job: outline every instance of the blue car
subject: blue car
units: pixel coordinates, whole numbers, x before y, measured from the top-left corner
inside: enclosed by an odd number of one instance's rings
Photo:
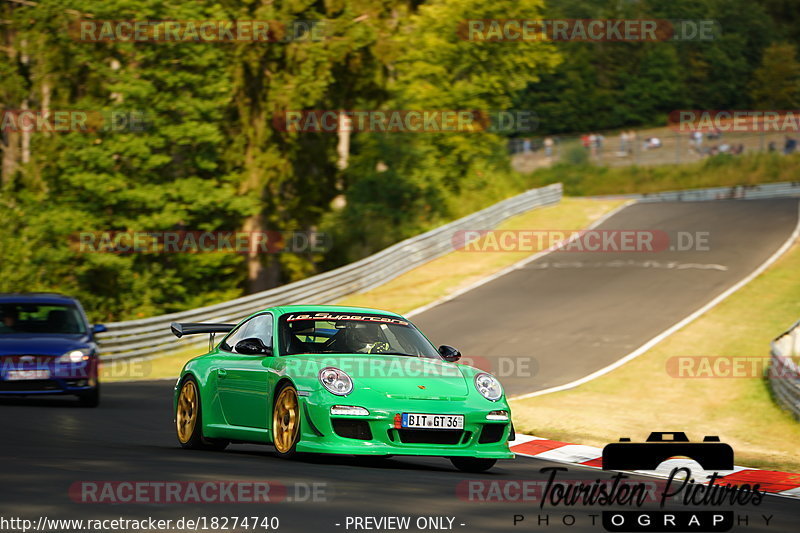
[[[15,294],[0,294],[0,397],[7,395],[37,395],[66,394],[78,396],[81,406],[96,407],[99,403],[100,391],[97,347],[94,334],[106,331],[103,325],[90,326],[81,305],[77,300],[63,295],[46,293],[19,293]]]

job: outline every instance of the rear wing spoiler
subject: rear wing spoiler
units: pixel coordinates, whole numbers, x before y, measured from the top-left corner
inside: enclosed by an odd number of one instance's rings
[[[210,334],[221,333],[226,333],[232,330],[237,325],[233,324],[201,323],[183,323],[173,322],[170,327],[171,331],[176,337],[180,338],[185,335],[201,334],[206,333]]]
[[[213,350],[214,346],[215,333],[227,333],[236,327],[236,324],[202,323],[183,323],[173,322],[170,326],[171,331],[176,337],[180,338],[185,335],[204,334],[209,334],[209,351]]]

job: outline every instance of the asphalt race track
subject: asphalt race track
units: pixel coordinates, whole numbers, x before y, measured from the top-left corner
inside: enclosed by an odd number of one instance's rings
[[[21,516],[36,520],[41,514],[49,518],[171,518],[206,516],[277,516],[281,521],[281,530],[295,532],[327,532],[348,531],[342,525],[347,516],[378,516],[395,515],[455,517],[456,531],[603,531],[600,525],[592,527],[590,514],[600,515],[602,508],[539,509],[538,502],[496,502],[469,501],[464,495],[464,484],[477,480],[488,482],[547,479],[538,469],[558,465],[525,457],[499,463],[489,474],[467,475],[454,470],[447,460],[436,458],[393,458],[382,463],[351,457],[311,456],[295,462],[275,458],[269,446],[236,445],[223,452],[184,451],[176,446],[170,404],[172,383],[166,381],[107,385],[103,403],[99,409],[80,409],[72,399],[24,400],[0,400],[5,434],[0,446],[3,459],[0,510],[1,516]],[[206,504],[148,505],[76,503],[69,496],[70,485],[79,481],[191,481],[272,481],[287,486],[289,499],[302,500],[267,504]],[[769,496],[760,506],[735,510],[736,516],[748,516],[749,526],[734,531],[796,532],[800,513],[800,501]],[[609,473],[571,466],[559,479],[588,481],[611,478]],[[321,483],[326,502],[303,502],[307,487]],[[561,523],[562,515],[573,514],[577,524],[567,529]],[[550,516],[550,527],[537,526],[537,516]],[[525,514],[525,522],[514,528],[513,515]],[[762,515],[774,516],[765,528]],[[632,477],[636,480],[653,482],[652,478]]]
[[[279,531],[303,532],[354,531],[345,527],[346,516],[454,516],[454,531],[604,531],[600,524],[592,526],[590,515],[599,515],[603,508],[539,508],[538,502],[484,502],[467,496],[466,485],[471,479],[486,482],[546,479],[539,469],[557,464],[526,458],[502,462],[486,475],[458,473],[446,460],[435,458],[396,458],[384,461],[332,456],[313,456],[290,462],[276,458],[269,446],[236,445],[223,452],[192,452],[177,448],[171,414],[172,381],[106,384],[99,409],[79,409],[73,399],[0,399],[2,426],[0,478],[0,516],[67,518],[194,518],[200,516],[278,516],[281,521]],[[716,296],[758,266],[784,242],[797,223],[797,200],[635,205],[624,210],[605,223],[603,228],[709,231],[710,251],[617,254],[560,252],[551,254],[414,318],[435,342],[457,345],[467,355],[535,357],[540,370],[533,378],[503,378],[511,393],[526,392],[570,381],[616,360]],[[78,481],[271,481],[287,487],[286,500],[267,504],[100,504],[75,501],[68,490]],[[737,520],[748,520],[733,531],[796,532],[800,513],[800,500],[768,496],[760,506],[735,509]],[[559,479],[582,480],[609,479],[611,473],[571,466]],[[643,266],[649,260],[660,264],[693,265],[687,268]],[[307,501],[307,489],[317,483],[317,501]],[[575,515],[575,526],[563,526],[562,515]],[[513,515],[525,515],[525,520],[514,528]],[[539,516],[549,515],[549,525],[537,522]],[[632,476],[634,480],[653,482],[651,478]],[[761,515],[772,516],[768,528]],[[702,268],[697,265],[718,265],[725,268]]]
[[[617,213],[598,228],[612,230],[660,230],[674,237],[679,232],[707,232],[707,251],[617,252],[553,252],[412,318],[435,344],[452,344],[481,366],[498,374],[510,396],[566,384],[611,364],[686,317],[756,269],[789,238],[797,224],[798,200],[783,200],[656,203],[634,204]],[[530,228],[540,230],[555,230],[559,228]],[[797,317],[787,317],[787,325]]]

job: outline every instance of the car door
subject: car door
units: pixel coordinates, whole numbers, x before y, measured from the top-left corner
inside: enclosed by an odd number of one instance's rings
[[[220,346],[221,363],[215,371],[219,396],[225,418],[230,425],[245,427],[266,429],[270,410],[268,404],[269,393],[271,353],[267,355],[261,354],[253,355],[236,353],[236,344],[243,339],[258,338],[271,349],[273,345],[273,317],[269,312],[252,317],[227,336]]]

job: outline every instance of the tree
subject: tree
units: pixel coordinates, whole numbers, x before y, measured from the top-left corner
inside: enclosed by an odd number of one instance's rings
[[[711,40],[670,40],[651,42],[560,42],[558,47],[567,59],[554,70],[519,94],[518,101],[523,105],[539,102],[544,132],[549,133],[576,133],[633,126],[663,125],[669,113],[677,109],[727,109],[746,108],[751,104],[747,81],[759,63],[762,50],[768,45],[777,23],[770,18],[761,5],[745,0],[676,0],[669,2],[644,0],[640,2],[567,0],[548,4],[546,16],[550,18],[649,19],[664,20],[715,21],[717,30]]]
[[[80,42],[69,37],[69,23],[88,13],[98,20],[150,19],[196,20],[217,17],[211,1],[165,7],[162,1],[107,0],[43,0],[36,5],[16,8],[12,22],[18,40],[27,42],[28,68],[16,70],[22,82],[7,78],[0,80],[1,91],[19,91],[20,84],[31,109],[79,110],[102,115],[143,113],[148,121],[146,129],[104,129],[58,133],[32,133],[30,162],[19,167],[18,176],[3,188],[3,219],[10,227],[2,240],[3,252],[20,256],[20,262],[0,262],[0,291],[33,290],[61,290],[83,299],[93,318],[105,320],[150,315],[219,301],[240,295],[242,257],[235,254],[131,254],[83,253],[73,245],[80,232],[115,231],[236,230],[241,212],[254,209],[256,202],[238,194],[236,179],[225,168],[224,114],[229,98],[224,48],[212,44],[178,43]]]
[[[765,49],[760,67],[753,74],[750,94],[756,106],[760,109],[787,110],[800,108],[800,63],[797,58],[797,49],[794,45],[786,43],[776,43]]]
[[[387,54],[381,49],[381,39],[388,39],[396,29],[398,14],[405,11],[406,1],[365,0],[325,3],[324,8],[318,1],[278,2],[260,0],[245,4],[230,0],[224,4],[229,18],[273,20],[289,23],[295,20],[324,20],[324,39],[272,44],[265,46],[237,45],[231,56],[233,106],[230,115],[230,134],[233,142],[230,161],[239,178],[241,192],[259,200],[261,206],[246,219],[245,228],[249,230],[309,230],[315,227],[334,197],[342,193],[336,163],[336,137],[327,133],[285,132],[274,127],[274,119],[287,111],[310,109],[345,109],[362,100],[379,98]],[[252,254],[248,258],[248,290],[253,293],[314,272],[313,259],[287,255],[268,257]]]
[[[504,136],[494,131],[472,132],[367,132],[354,135],[351,165],[345,172],[347,204],[343,211],[327,218],[326,225],[337,237],[336,242],[343,244],[330,256],[337,263],[352,260],[461,214],[471,208],[483,207],[510,194],[511,190],[501,185],[509,183],[510,174]],[[500,0],[490,3],[478,0],[432,0],[419,6],[393,43],[399,51],[392,65],[392,75],[387,86],[389,98],[381,108],[388,110],[470,110],[490,115],[513,108],[513,95],[557,64],[560,58],[550,42],[498,42],[467,40],[459,31],[459,23],[469,19],[542,18],[543,2],[536,0]],[[464,205],[465,197],[480,197],[479,202]]]

